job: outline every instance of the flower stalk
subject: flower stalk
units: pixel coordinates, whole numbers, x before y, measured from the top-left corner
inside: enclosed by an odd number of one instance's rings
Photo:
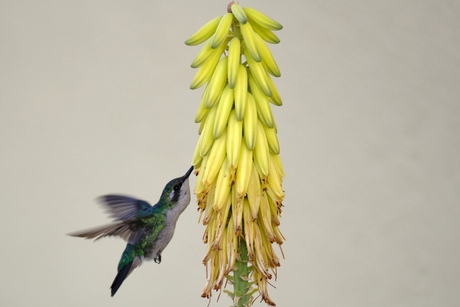
[[[186,40],[186,45],[204,44],[192,63],[192,67],[198,69],[190,87],[194,89],[205,86],[195,119],[199,125],[199,139],[194,153],[192,162],[198,176],[195,189],[200,217],[205,227],[203,242],[209,247],[203,261],[207,269],[207,281],[202,293],[203,297],[211,298],[212,290],[220,291],[227,281],[233,284],[234,292],[226,291],[233,300],[235,306],[251,306],[253,301],[253,294],[257,292],[268,305],[275,306],[268,294],[268,280],[277,275],[277,268],[281,264],[273,248],[273,242],[281,246],[284,239],[278,227],[284,195],[282,184],[284,173],[279,154],[280,150],[277,135],[277,127],[270,106],[282,106],[282,100],[271,77],[280,77],[280,71],[266,43],[275,44],[280,41],[273,31],[282,30],[282,25],[253,8],[243,7],[232,1],[227,8],[227,13],[211,20]]]

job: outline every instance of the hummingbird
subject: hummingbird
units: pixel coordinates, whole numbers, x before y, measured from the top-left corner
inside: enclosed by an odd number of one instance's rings
[[[109,236],[118,236],[128,242],[118,264],[117,274],[111,286],[111,296],[114,296],[124,281],[136,267],[140,266],[144,260],[154,260],[158,265],[161,261],[161,254],[172,239],[177,221],[180,215],[190,203],[189,177],[193,170],[193,165],[184,176],[173,179],[166,184],[159,200],[154,206],[143,200],[127,196],[111,194],[99,197],[99,201],[104,205],[108,214],[115,220],[111,224],[69,234],[71,236],[97,240]]]

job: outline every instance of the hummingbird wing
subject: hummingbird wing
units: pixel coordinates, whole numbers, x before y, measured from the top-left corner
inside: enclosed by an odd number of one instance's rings
[[[121,195],[106,195],[98,198],[98,201],[103,204],[109,214],[109,216],[113,218],[118,221],[124,221],[135,218],[137,214],[148,209],[152,207],[148,202],[135,198],[127,196]]]
[[[145,233],[144,226],[150,222],[148,218],[147,220],[141,218],[150,216],[152,207],[148,202],[128,196],[118,195],[105,195],[98,199],[107,209],[107,211],[112,218],[117,222],[107,225],[101,226],[86,230],[69,234],[71,236],[82,237],[88,239],[93,239],[97,240],[103,237],[110,236],[118,236],[122,238],[127,242],[135,244]]]
[[[71,233],[69,234],[70,236],[86,238],[87,239],[93,239],[97,240],[104,237],[109,236],[118,236],[122,238],[128,242],[132,241],[133,239],[137,237],[137,232],[133,225],[137,220],[133,220],[132,222],[126,221],[122,221],[114,223],[85,230]]]

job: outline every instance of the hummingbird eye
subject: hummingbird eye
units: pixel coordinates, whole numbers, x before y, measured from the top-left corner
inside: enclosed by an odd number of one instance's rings
[[[180,185],[179,184],[175,184],[177,185],[174,185],[173,189],[176,191],[178,191],[180,189]]]

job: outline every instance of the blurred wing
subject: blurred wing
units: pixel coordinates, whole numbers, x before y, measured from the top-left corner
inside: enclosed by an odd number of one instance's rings
[[[119,222],[113,224],[97,227],[85,230],[72,233],[68,234],[71,236],[80,237],[88,239],[93,239],[97,240],[103,237],[110,236],[119,236],[128,241],[131,236],[133,232],[129,229],[129,225],[124,222]]]
[[[136,214],[141,210],[146,210],[152,207],[148,202],[134,198],[126,196],[120,195],[106,195],[98,198],[99,202],[103,204],[108,210],[107,211],[112,218],[119,221],[125,221],[136,217]]]
[[[144,233],[143,229],[136,227],[137,221],[128,222],[126,221],[119,222],[86,230],[76,232],[68,234],[71,236],[84,238],[89,239],[93,239],[97,240],[104,237],[109,236],[118,236],[122,238],[127,242],[134,242],[138,241],[139,237],[143,235]]]

